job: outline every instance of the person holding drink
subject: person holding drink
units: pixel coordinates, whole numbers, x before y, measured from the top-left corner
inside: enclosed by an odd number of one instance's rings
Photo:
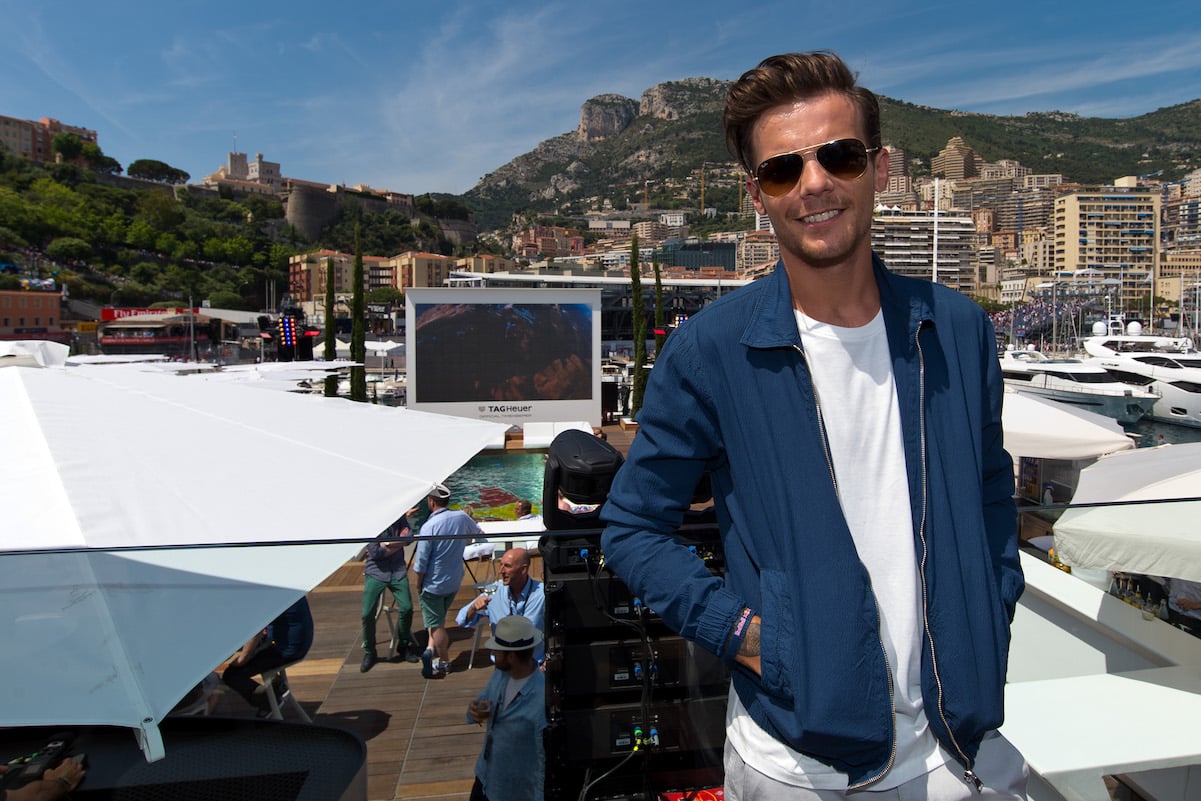
[[[543,635],[527,617],[510,614],[497,622],[492,636],[484,645],[493,651],[496,670],[483,690],[467,707],[466,720],[486,727],[485,742],[474,768],[475,781],[470,796],[471,801],[542,801],[544,780],[543,733],[546,727],[544,674],[538,669],[534,657],[534,648],[542,642]]]

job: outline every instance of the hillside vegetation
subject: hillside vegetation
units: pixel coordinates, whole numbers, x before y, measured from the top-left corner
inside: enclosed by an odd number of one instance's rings
[[[633,112],[624,128],[595,135],[590,128],[594,120],[611,125],[616,96],[606,95],[595,102],[611,113],[600,114],[590,100],[582,108],[580,129],[547,140],[484,177],[463,199],[475,211],[481,230],[506,226],[513,215],[581,214],[595,205],[594,198],[608,198],[616,209],[645,193],[656,208],[699,208],[699,173],[704,164],[730,164],[721,132],[720,117],[727,83],[703,78],[648,88],[640,101],[626,99]],[[1057,112],[1002,116],[942,110],[881,97],[883,141],[907,151],[915,178],[930,173],[929,164],[952,137],[959,136],[986,160],[1015,159],[1036,173],[1060,173],[1070,181],[1088,184],[1108,183],[1121,176],[1160,174],[1164,180],[1174,180],[1201,166],[1201,99],[1127,119],[1088,118]],[[706,189],[705,206],[715,206],[721,214],[737,210],[736,172],[717,169]],[[675,184],[672,193],[661,188]]]
[[[269,285],[280,295],[287,291],[289,257],[321,248],[353,252],[355,220],[360,219],[364,253],[389,256],[409,250],[451,252],[451,247],[430,219],[435,214],[462,218],[469,213],[459,202],[417,198],[418,219],[392,211],[372,214],[348,204],[316,241],[308,241],[286,222],[281,200],[261,195],[238,196],[204,189],[124,179],[73,164],[42,164],[0,152],[0,263],[67,284],[71,297],[118,305],[147,306],[157,302],[179,302],[189,297],[218,307],[251,310],[265,309]],[[19,282],[13,275],[0,275],[0,288],[15,288]]]
[[[0,261],[68,283],[71,296],[132,306],[193,297],[223,307],[260,309],[270,283],[285,291],[289,256],[322,248],[353,251],[355,221],[360,222],[363,252],[389,256],[408,250],[454,253],[433,220],[475,217],[480,230],[504,229],[535,220],[584,227],[584,213],[604,209],[620,213],[645,200],[651,208],[699,211],[702,203],[719,211],[716,220],[690,219],[696,232],[746,224],[725,218],[739,207],[741,179],[724,146],[719,122],[728,82],[696,77],[650,87],[639,100],[607,94],[583,103],[578,129],[551,138],[492,172],[464,196],[445,195],[416,197],[414,218],[392,211],[372,215],[352,204],[312,242],[287,225],[281,200],[262,196],[243,196],[112,176],[113,170],[66,164],[40,164],[0,152]],[[1087,118],[1056,112],[1001,116],[946,111],[881,97],[884,140],[907,151],[915,177],[928,174],[932,158],[956,135],[987,160],[1014,159],[1038,173],[1061,173],[1070,181],[1088,184],[1107,183],[1126,175],[1155,175],[1172,181],[1201,166],[1201,99],[1127,119]],[[466,243],[459,253],[498,246]],[[14,284],[12,276],[0,275],[0,288]]]

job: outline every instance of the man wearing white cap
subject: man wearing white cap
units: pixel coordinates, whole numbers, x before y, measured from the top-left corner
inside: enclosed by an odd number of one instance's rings
[[[429,633],[429,644],[421,656],[423,678],[443,678],[449,670],[449,636],[445,628],[446,615],[462,581],[464,573],[463,554],[467,542],[484,534],[473,519],[462,511],[448,509],[450,490],[439,483],[431,491],[427,499],[430,511],[429,517],[421,527],[412,565],[412,571],[416,582],[424,624]]]
[[[543,731],[546,727],[544,674],[537,668],[533,651],[543,638],[542,634],[527,617],[512,614],[497,622],[493,635],[485,645],[493,651],[496,669],[483,691],[468,705],[467,720],[487,727],[485,743],[475,765],[475,779],[469,801],[542,801],[544,781]]]

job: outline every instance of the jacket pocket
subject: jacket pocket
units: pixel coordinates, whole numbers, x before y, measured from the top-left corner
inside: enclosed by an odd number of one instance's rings
[[[796,668],[796,660],[792,658],[791,650],[796,642],[793,623],[793,600],[787,575],[780,570],[763,569],[760,576],[762,607],[759,613],[761,621],[760,632],[761,678],[763,689],[768,693],[791,703],[793,696],[789,671]]]

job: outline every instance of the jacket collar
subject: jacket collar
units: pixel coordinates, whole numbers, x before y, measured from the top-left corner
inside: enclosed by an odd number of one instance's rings
[[[763,291],[759,293],[742,334],[740,341],[743,345],[754,348],[799,347],[800,339],[796,324],[788,275],[781,259],[770,275],[760,280],[764,283]],[[897,285],[898,278],[888,271],[877,255],[873,253],[873,268],[880,295],[881,303],[891,339],[898,332],[895,327],[898,323],[902,325],[906,336],[924,320],[932,317],[930,310],[928,292],[902,293]]]

